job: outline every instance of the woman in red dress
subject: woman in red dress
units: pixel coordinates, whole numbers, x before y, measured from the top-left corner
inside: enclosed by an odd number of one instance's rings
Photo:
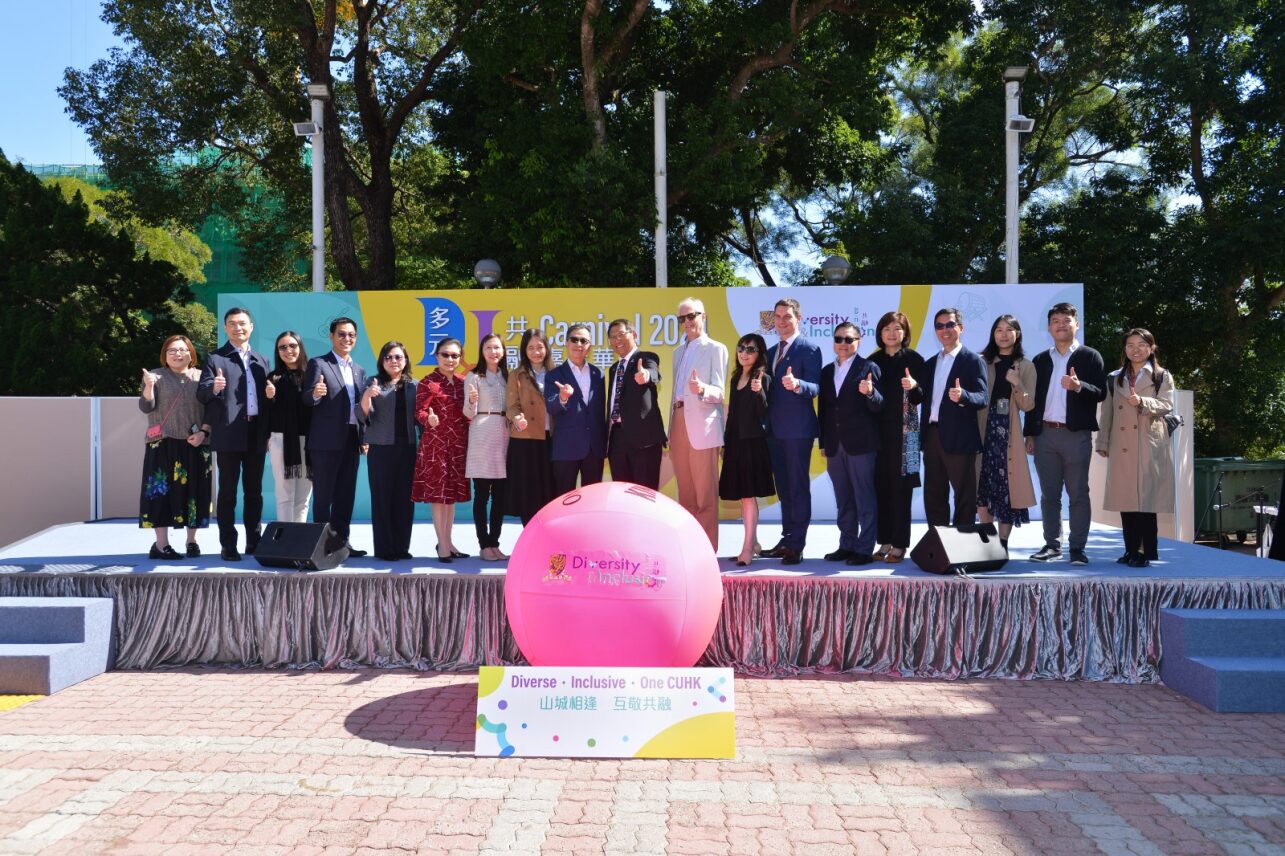
[[[454,548],[452,537],[455,503],[467,501],[470,495],[465,469],[469,421],[463,416],[464,382],[456,373],[462,353],[462,344],[458,339],[448,338],[437,342],[435,353],[439,367],[419,382],[416,397],[416,420],[422,428],[411,497],[414,501],[431,503],[434,526],[438,538],[437,555],[443,563],[468,556]]]

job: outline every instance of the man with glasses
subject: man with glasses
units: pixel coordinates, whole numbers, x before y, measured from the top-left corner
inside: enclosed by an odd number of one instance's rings
[[[349,556],[364,557],[367,551],[354,549],[349,545],[350,525],[355,497],[358,466],[362,440],[361,423],[357,416],[360,396],[366,385],[366,371],[350,357],[357,341],[356,324],[351,318],[341,317],[333,320],[328,328],[333,351],[309,360],[304,381],[304,403],[313,407],[307,442],[313,469],[313,522],[329,524],[336,537],[328,547],[331,551],[347,545]]]
[[[656,353],[639,351],[637,332],[629,320],[622,318],[611,322],[607,330],[611,346],[619,359],[610,367],[608,381],[608,455],[613,481],[626,481],[642,485],[655,490],[659,489],[661,459],[666,437],[656,398],[658,384],[661,378]]]
[[[820,443],[835,495],[840,542],[837,550],[825,556],[826,561],[845,561],[849,565],[865,565],[874,562],[877,518],[874,478],[875,458],[879,445],[879,429],[875,415],[883,409],[883,398],[879,388],[881,372],[878,366],[857,354],[862,334],[853,323],[845,322],[837,327],[833,336],[835,360],[822,369],[818,400]]]
[[[670,414],[670,454],[677,484],[679,502],[701,525],[716,551],[718,542],[718,453],[723,444],[724,426],[724,388],[728,359],[727,347],[705,335],[706,316],[702,301],[689,297],[678,304],[677,315],[686,337],[675,350],[673,356],[674,389]]]
[[[767,358],[772,381],[768,411],[768,445],[781,508],[782,536],[780,543],[761,555],[780,558],[784,565],[800,564],[811,518],[810,467],[812,449],[819,432],[814,400],[818,393],[822,361],[819,347],[800,334],[801,306],[794,298],[782,298],[775,303],[774,320],[779,339],[769,350]]]
[[[1068,303],[1058,303],[1048,311],[1048,329],[1055,346],[1031,359],[1037,374],[1034,407],[1028,415],[1023,429],[1028,454],[1033,454],[1041,492],[1041,511],[1045,546],[1030,558],[1036,562],[1049,562],[1061,559],[1061,500],[1064,485],[1070,503],[1070,563],[1087,566],[1086,546],[1091,517],[1089,477],[1093,432],[1098,431],[1097,408],[1106,395],[1106,376],[1103,357],[1094,349],[1077,343],[1078,324],[1076,307]]]
[[[943,308],[934,316],[934,330],[943,349],[924,364],[920,378],[912,380],[912,388],[921,387],[922,402],[921,421],[923,432],[921,444],[924,462],[924,504],[928,524],[938,526],[965,526],[975,523],[977,488],[975,456],[983,450],[976,412],[987,406],[987,389],[985,365],[980,356],[965,347],[960,340],[965,325],[957,308]],[[949,499],[952,490],[956,508],[951,515]]]
[[[270,366],[263,355],[251,349],[249,342],[254,326],[249,311],[235,306],[224,314],[224,326],[228,341],[206,358],[196,393],[197,399],[206,406],[205,420],[213,428],[210,440],[218,468],[218,494],[216,509],[222,560],[240,561],[235,516],[239,481],[243,497],[243,522],[246,536],[245,553],[254,554],[260,539],[263,502],[262,483],[268,436],[268,401],[275,396],[275,388],[268,377]]]
[[[606,454],[606,405],[605,386],[601,370],[587,360],[592,345],[590,327],[582,323],[574,323],[568,329],[566,339],[567,360],[547,374],[544,390],[547,411],[552,424],[552,469],[555,492],[560,495],[576,489],[578,477],[581,485],[596,484],[602,480]]]

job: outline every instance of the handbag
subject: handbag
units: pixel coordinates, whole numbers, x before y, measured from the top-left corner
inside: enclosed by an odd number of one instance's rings
[[[1172,437],[1175,432],[1184,424],[1184,420],[1181,415],[1170,412],[1162,417],[1168,436]],[[1158,390],[1165,378],[1165,373],[1161,370],[1156,381],[1156,387]]]

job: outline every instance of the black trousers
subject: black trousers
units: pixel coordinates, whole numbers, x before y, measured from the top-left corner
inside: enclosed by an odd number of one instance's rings
[[[653,490],[659,490],[660,471],[662,455],[662,446],[659,443],[640,448],[626,448],[619,444],[610,448],[608,458],[611,469],[613,481],[625,481],[645,486]]]
[[[247,548],[255,548],[259,541],[263,506],[262,481],[265,463],[266,448],[257,451],[243,452],[220,451],[215,453],[219,471],[216,510],[220,544],[223,549],[237,549],[238,535],[235,526],[235,513],[238,495],[238,482],[243,493],[243,522],[245,527]]]
[[[350,425],[348,441],[341,450],[310,450],[313,469],[313,521],[329,523],[336,534],[339,543],[348,542],[355,495],[359,458],[356,425]]]
[[[1156,513],[1138,512],[1121,512],[1121,526],[1126,553],[1139,553],[1149,560],[1158,559],[1158,519]]]
[[[391,445],[371,445],[367,455],[374,554],[381,559],[396,559],[408,554],[411,539],[414,507],[411,497],[416,451],[415,443],[408,442]]]
[[[578,460],[552,460],[552,468],[555,496],[560,496],[577,488],[577,476],[581,485],[601,483],[604,469],[604,459],[592,456]]]
[[[977,494],[975,464],[976,453],[949,453],[941,447],[938,425],[930,423],[923,435],[924,479],[924,502],[927,521],[930,525],[959,527],[973,524],[976,520],[976,500]],[[953,517],[950,512],[949,493],[954,492],[955,508]]]
[[[472,482],[473,490],[473,516],[479,548],[498,548],[505,507],[505,479],[493,479],[473,478]]]
[[[906,549],[910,548],[911,526],[911,508],[913,492],[919,478],[901,475],[901,456],[900,435],[898,435],[898,443],[892,451],[882,449],[876,454],[875,475],[875,487],[878,513],[876,527],[878,543],[890,545],[897,548]]]

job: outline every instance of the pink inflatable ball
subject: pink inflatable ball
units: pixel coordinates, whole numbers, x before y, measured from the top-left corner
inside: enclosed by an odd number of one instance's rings
[[[556,498],[537,513],[519,537],[508,566],[505,588],[507,618],[521,651],[533,666],[691,667],[699,660],[714,634],[722,604],[722,587],[715,554],[700,524],[676,502],[647,488],[622,481],[591,485]]]

